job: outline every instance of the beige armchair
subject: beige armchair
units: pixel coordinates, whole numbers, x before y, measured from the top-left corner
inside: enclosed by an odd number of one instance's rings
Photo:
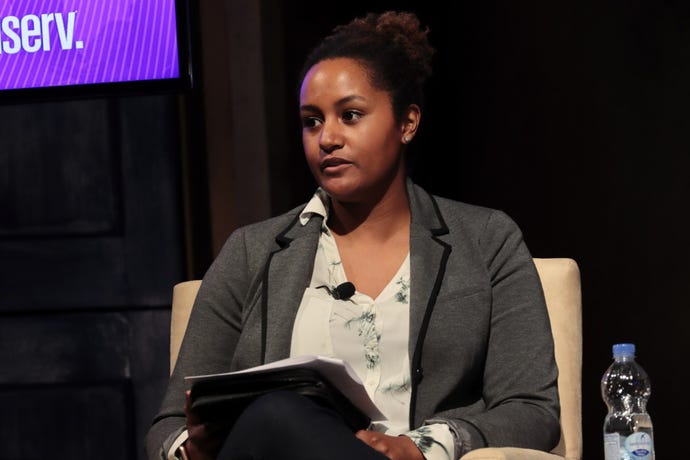
[[[519,448],[483,448],[472,451],[463,457],[464,460],[582,460],[581,382],[582,366],[582,310],[580,276],[579,267],[574,260],[567,258],[559,258],[543,259],[535,258],[534,261],[540,276],[545,296],[554,338],[555,355],[559,370],[558,387],[561,406],[561,438],[557,446],[549,453],[535,450]]]
[[[554,337],[556,359],[559,369],[558,387],[561,404],[561,439],[557,446],[549,453],[530,449],[505,447],[501,448],[481,448],[464,455],[463,460],[582,460],[581,397],[582,337],[581,291],[579,267],[574,260],[567,258],[558,258],[544,259],[534,258],[543,287]],[[201,282],[199,279],[180,283],[174,286],[171,317],[170,370],[174,367],[192,306]]]

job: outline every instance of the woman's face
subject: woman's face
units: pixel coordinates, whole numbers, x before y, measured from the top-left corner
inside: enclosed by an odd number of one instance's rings
[[[355,59],[337,58],[320,61],[310,69],[303,80],[300,92],[300,112],[302,124],[302,138],[307,162],[318,184],[327,191],[332,198],[342,202],[362,202],[384,193],[394,179],[402,177],[404,169],[401,151],[404,123],[396,121],[389,94],[371,86],[365,70]]]

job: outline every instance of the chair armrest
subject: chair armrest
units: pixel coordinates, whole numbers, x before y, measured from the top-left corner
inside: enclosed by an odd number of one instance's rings
[[[471,451],[462,457],[461,460],[564,460],[565,457],[542,451],[532,449],[508,447],[496,448],[481,448]]]

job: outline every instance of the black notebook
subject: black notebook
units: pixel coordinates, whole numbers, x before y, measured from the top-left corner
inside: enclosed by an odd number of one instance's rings
[[[374,405],[361,382],[350,366],[342,360],[309,355],[287,359],[245,370],[228,373],[186,377],[191,384],[191,407],[199,412],[205,419],[232,422],[254,398],[272,391],[284,390],[293,391],[313,399],[336,410],[353,430],[366,428],[372,420],[385,420],[385,416]]]

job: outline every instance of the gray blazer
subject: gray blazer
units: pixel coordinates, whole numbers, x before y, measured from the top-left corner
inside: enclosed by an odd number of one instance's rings
[[[551,331],[541,285],[532,258],[515,223],[503,212],[433,196],[408,180],[411,215],[410,250],[411,255],[410,346],[412,381],[410,427],[418,427],[425,423],[446,422],[456,436],[456,456],[483,446],[512,446],[548,450],[554,447],[560,436],[557,375]],[[146,438],[149,458],[160,458],[177,434],[184,429],[184,376],[237,370],[288,357],[293,323],[305,289],[310,282],[322,219],[313,217],[305,227],[298,220],[302,205],[282,215],[238,229],[229,238],[204,277],[162,406]]]

